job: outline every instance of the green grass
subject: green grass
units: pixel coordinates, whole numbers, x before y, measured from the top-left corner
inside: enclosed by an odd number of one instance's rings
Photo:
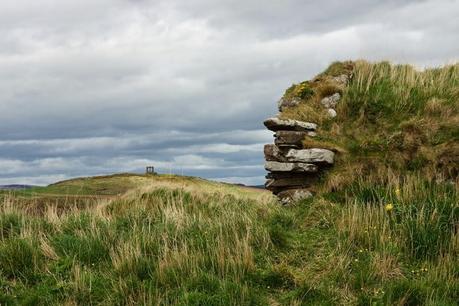
[[[282,115],[288,118],[319,123],[319,136],[312,143],[316,146],[322,144],[328,148],[333,147],[339,152],[349,154],[339,154],[338,166],[334,174],[339,175],[356,171],[365,173],[373,171],[374,177],[378,176],[376,169],[389,169],[403,176],[407,171],[414,173],[418,172],[427,177],[434,177],[438,179],[455,179],[459,173],[459,64],[419,71],[408,65],[393,65],[387,62],[373,63],[360,61],[353,63],[334,63],[327,71],[316,78],[314,87],[321,88],[331,86],[329,76],[339,74],[352,66],[351,80],[346,88],[338,90],[343,96],[337,107],[337,118],[329,119],[319,101],[325,95],[318,93],[297,106],[286,110]],[[309,138],[305,143],[308,147],[312,142]],[[353,182],[344,178],[346,185]],[[338,178],[329,181],[337,183]]]
[[[320,136],[304,141],[311,146],[325,145],[337,151],[337,165],[320,180],[315,197],[288,207],[280,206],[269,192],[186,177],[123,175],[76,179],[37,189],[3,194],[0,203],[0,305],[456,305],[459,299],[459,218],[457,168],[457,66],[418,72],[407,66],[392,66],[386,63],[334,63],[312,86],[313,94],[304,86],[295,89],[304,101],[298,106],[283,113],[290,118],[308,120],[312,106],[323,96],[337,90],[330,78],[352,70],[353,77],[346,88],[338,88],[343,95],[335,121],[322,117]]]
[[[26,197],[46,195],[59,195],[64,196],[68,195],[91,196],[97,195],[102,196],[106,195],[108,196],[121,194],[135,187],[139,180],[149,178],[149,176],[130,174],[119,174],[115,175],[91,177],[74,179],[64,181],[44,187],[36,187],[14,191],[1,191],[2,194],[14,193],[15,196],[22,196]]]
[[[459,297],[458,238],[454,230],[459,221],[457,189],[449,184],[437,184],[413,177],[397,185],[377,186],[361,181],[347,188],[342,198],[326,193],[292,207],[280,207],[267,192],[189,178],[173,177],[141,178],[147,182],[117,198],[103,200],[84,207],[58,211],[53,202],[48,202],[43,214],[29,213],[21,204],[23,197],[8,198],[0,206],[0,303],[8,305],[70,304],[87,305],[125,304],[200,305],[332,305],[357,304],[454,305]],[[387,213],[383,206],[388,202],[393,203],[394,209]]]

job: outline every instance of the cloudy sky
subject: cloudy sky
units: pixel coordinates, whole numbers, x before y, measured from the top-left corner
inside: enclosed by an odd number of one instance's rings
[[[70,177],[123,172],[142,172],[147,165],[154,165],[162,173],[175,173],[249,184],[262,184],[264,175],[262,149],[264,143],[272,142],[272,135],[262,127],[263,118],[276,114],[276,102],[289,84],[313,77],[333,61],[360,58],[412,63],[420,67],[451,63],[459,58],[459,0],[417,1],[325,0],[319,1],[297,0],[155,0],[0,0],[0,184],[19,183],[46,184]]]

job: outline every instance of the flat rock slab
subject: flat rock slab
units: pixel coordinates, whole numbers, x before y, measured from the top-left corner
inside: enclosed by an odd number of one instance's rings
[[[299,179],[312,181],[318,179],[317,173],[301,172],[268,172],[265,177],[267,179]]]
[[[290,189],[278,193],[277,195],[280,201],[284,204],[288,204],[300,201],[309,198],[313,196],[312,194],[309,190],[305,189]]]
[[[331,150],[316,148],[311,149],[305,149],[301,150],[291,149],[285,154],[285,158],[290,162],[314,163],[321,163],[334,164],[334,152],[330,151]]]
[[[298,188],[303,187],[308,187],[312,185],[315,181],[316,180],[312,180],[305,178],[284,178],[282,179],[268,179],[265,184],[266,189],[275,188],[286,187],[290,187],[290,188],[294,187]]]
[[[317,172],[318,168],[317,165],[306,163],[281,162],[271,161],[266,161],[265,165],[265,169],[268,171],[279,172]]]
[[[313,123],[289,119],[281,119],[274,117],[273,118],[269,118],[264,121],[264,124],[269,130],[274,131],[286,130],[293,131],[315,131],[317,128],[317,124]]]
[[[303,140],[307,137],[309,132],[301,131],[277,131],[275,134],[275,144],[279,147],[293,147],[301,149],[303,145]]]
[[[288,162],[312,163],[333,164],[334,162],[334,152],[326,149],[315,148],[309,149],[282,149],[275,145],[269,144],[264,147],[265,161]]]

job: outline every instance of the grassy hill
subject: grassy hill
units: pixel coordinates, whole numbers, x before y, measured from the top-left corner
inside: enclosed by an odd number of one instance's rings
[[[304,141],[312,147],[329,147],[338,153],[336,166],[327,173],[316,187],[317,196],[289,207],[281,207],[269,192],[186,177],[121,175],[70,180],[42,188],[0,194],[0,305],[340,305],[458,305],[459,289],[458,127],[459,65],[419,72],[408,66],[393,66],[387,63],[346,62],[336,63],[313,80],[294,85],[286,91],[286,96],[302,98],[302,103],[283,112],[284,117],[320,123],[319,138]],[[353,75],[348,85],[339,89],[342,95],[336,119],[331,119],[315,105],[337,87],[333,80],[343,72]]]

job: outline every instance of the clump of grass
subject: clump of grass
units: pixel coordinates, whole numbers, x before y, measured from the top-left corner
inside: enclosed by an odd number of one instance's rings
[[[34,215],[22,205],[5,205],[0,215],[3,234],[0,238],[0,280],[12,289],[3,297],[5,301],[11,298],[23,303],[72,303],[84,305],[103,303],[114,304],[132,304],[153,303],[174,304],[205,303],[225,305],[242,302],[248,304],[264,304],[267,298],[263,288],[260,294],[257,283],[263,281],[251,276],[257,274],[257,263],[271,260],[270,252],[275,248],[283,248],[282,244],[275,247],[275,239],[270,236],[269,223],[273,215],[282,216],[281,209],[272,203],[272,198],[268,193],[207,182],[202,180],[156,177],[157,184],[141,186],[124,197],[100,202],[83,209],[74,208],[57,215],[50,210],[44,215]],[[18,197],[7,199],[13,203],[28,200]],[[264,282],[271,283],[274,279],[267,278]]]
[[[327,76],[336,77],[344,74],[349,75],[353,72],[355,63],[351,61],[339,62],[338,60],[337,62],[333,62],[323,73],[319,74],[316,78],[327,77]]]
[[[410,176],[401,181],[383,185],[360,181],[348,189],[346,207],[337,223],[337,230],[343,242],[343,248],[354,254],[353,270],[358,271],[357,275],[353,274],[347,275],[357,289],[362,288],[359,299],[366,302],[378,301],[391,304],[413,299],[418,304],[424,304],[429,302],[450,304],[458,297],[455,291],[459,285],[459,279],[456,268],[451,269],[450,257],[456,257],[459,253],[457,226],[459,222],[459,211],[457,187],[449,184],[427,181],[421,177]],[[444,283],[443,289],[438,291],[433,289],[437,283]],[[411,294],[417,292],[416,296]],[[408,278],[409,282],[404,281]]]
[[[344,75],[349,78],[354,64],[350,62],[340,63],[337,62],[331,66],[327,71],[319,75],[311,81],[305,81],[298,84],[294,84],[286,90],[281,100],[297,100],[296,106],[292,107],[284,107],[280,116],[282,118],[295,119],[312,122],[320,124],[325,124],[330,121],[328,113],[320,103],[321,100],[325,97],[338,93],[342,94],[344,89],[344,84],[336,79],[336,77]]]
[[[284,98],[288,99],[295,98],[306,100],[313,96],[314,95],[314,91],[309,81],[305,81],[298,84],[295,84],[290,87],[286,90]]]

